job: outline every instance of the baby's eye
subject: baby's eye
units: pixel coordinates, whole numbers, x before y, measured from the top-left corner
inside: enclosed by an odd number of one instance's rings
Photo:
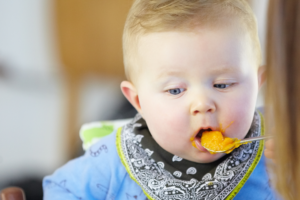
[[[224,89],[230,86],[231,85],[233,84],[214,84],[214,87],[220,89]]]
[[[183,92],[185,90],[182,88],[177,88],[173,89],[169,89],[168,92],[173,95],[177,95]]]

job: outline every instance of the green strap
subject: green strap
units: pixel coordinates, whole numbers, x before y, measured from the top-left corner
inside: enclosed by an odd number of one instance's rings
[[[121,161],[124,166],[126,170],[129,174],[131,179],[135,181],[142,189],[144,193],[147,197],[150,200],[156,200],[152,198],[141,186],[135,178],[131,172],[130,168],[127,162],[126,161],[125,156],[123,152],[121,142],[121,138],[122,128],[119,128],[117,132],[116,139],[117,153],[118,151],[119,156],[121,159]]]
[[[264,148],[264,140],[261,140],[259,143],[259,148],[257,154],[255,158],[245,175],[231,193],[227,196],[226,200],[230,200],[234,198],[238,193],[240,190],[244,185],[250,176],[252,172],[253,172],[260,160],[262,156]],[[260,115],[261,123],[261,135],[263,136],[265,134],[264,121],[263,115],[258,111],[259,115]]]

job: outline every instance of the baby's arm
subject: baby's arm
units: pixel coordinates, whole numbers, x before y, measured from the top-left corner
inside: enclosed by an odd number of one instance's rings
[[[98,180],[102,180],[101,179],[102,174],[98,172],[92,164],[89,164],[89,159],[85,156],[71,161],[61,168],[55,171],[53,175],[45,177],[43,182],[44,194],[44,200],[64,200],[68,199],[70,200],[87,199],[91,200],[96,199],[105,199],[105,193],[98,193],[97,195],[92,192],[96,190],[95,189],[96,185],[94,177],[98,177]]]
[[[43,181],[44,196],[44,200],[72,200],[87,199],[92,200],[101,199],[105,199],[111,195],[109,192],[110,186],[111,172],[110,155],[107,144],[97,143],[88,150],[85,155],[69,162],[65,165],[56,171],[50,176],[45,177]]]

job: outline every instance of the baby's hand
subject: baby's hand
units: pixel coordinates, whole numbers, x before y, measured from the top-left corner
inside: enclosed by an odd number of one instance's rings
[[[266,141],[265,145],[266,149],[265,149],[264,153],[267,158],[275,160],[274,159],[274,140],[272,139],[270,139]]]

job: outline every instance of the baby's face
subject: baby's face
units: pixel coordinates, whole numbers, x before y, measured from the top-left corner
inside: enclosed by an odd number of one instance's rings
[[[138,95],[140,106],[140,112],[145,120],[153,137],[162,148],[171,153],[188,160],[201,163],[213,162],[225,154],[218,154],[212,155],[202,147],[198,149],[192,146],[190,139],[194,137],[203,129],[220,130],[220,124],[224,128],[233,122],[223,135],[229,137],[244,138],[250,127],[254,115],[258,89],[258,72],[255,58],[251,49],[251,42],[247,35],[238,34],[233,30],[220,30],[200,29],[196,32],[169,32],[151,33],[142,37],[139,42],[137,50],[137,65],[141,68],[135,85]]]

